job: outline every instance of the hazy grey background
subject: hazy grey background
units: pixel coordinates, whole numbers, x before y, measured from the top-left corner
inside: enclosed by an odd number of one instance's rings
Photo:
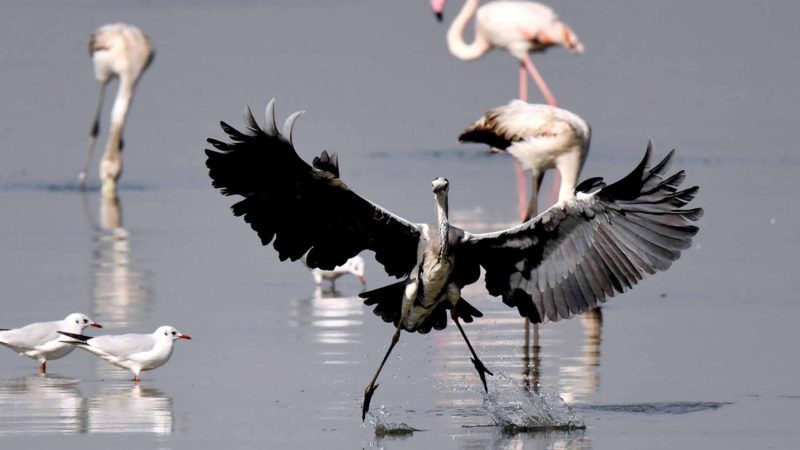
[[[677,163],[702,190],[696,204],[707,208],[696,243],[669,272],[654,277],[605,307],[599,362],[587,363],[585,331],[578,319],[542,327],[542,388],[572,397],[589,428],[581,434],[504,436],[491,428],[463,428],[487,424],[467,353],[454,329],[423,337],[405,335],[374,399],[397,419],[426,430],[406,440],[375,440],[371,427],[360,427],[360,396],[392,332],[357,301],[312,301],[313,285],[303,266],[281,263],[227,207],[233,202],[211,190],[204,165],[205,137],[222,137],[218,120],[241,126],[244,106],[249,104],[260,118],[267,99],[276,96],[279,119],[300,108],[309,111],[296,125],[295,144],[306,158],[324,149],[340,152],[343,178],[358,191],[412,220],[432,220],[431,179],[442,174],[452,181],[451,205],[461,217],[492,222],[513,222],[515,202],[510,159],[485,156],[481,147],[457,145],[456,135],[486,110],[517,96],[517,64],[500,50],[467,64],[448,55],[444,38],[447,27],[434,21],[427,1],[292,1],[262,2],[0,2],[0,327],[58,318],[82,310],[113,324],[108,332],[149,331],[167,322],[196,338],[179,344],[169,365],[144,377],[144,391],[132,389],[127,375],[80,354],[50,364],[50,371],[66,379],[32,377],[36,364],[0,348],[0,442],[9,448],[191,448],[294,446],[417,448],[489,448],[516,445],[526,448],[790,448],[796,446],[800,398],[796,344],[798,215],[792,195],[800,163],[795,146],[800,65],[799,5],[789,1],[561,1],[549,3],[586,43],[586,54],[578,57],[558,48],[534,58],[561,104],[586,118],[593,126],[592,149],[583,176],[618,177],[635,164],[652,136],[658,155],[677,147]],[[121,199],[124,230],[100,230],[98,193],[82,197],[76,188],[97,91],[87,50],[89,34],[98,26],[116,20],[136,24],[152,37],[158,55],[139,85],[126,129]],[[476,289],[473,294],[486,317],[467,329],[489,367],[517,378],[522,328],[514,313]],[[686,414],[612,413],[598,405],[733,402],[719,409]],[[367,268],[370,288],[387,282],[377,264]],[[600,380],[584,390],[575,371]],[[462,4],[451,0],[444,17],[448,24]],[[339,286],[351,296],[358,288],[351,280]],[[124,412],[118,421],[109,420],[109,410]],[[107,131],[108,99],[100,132]],[[97,184],[96,161],[89,174]]]

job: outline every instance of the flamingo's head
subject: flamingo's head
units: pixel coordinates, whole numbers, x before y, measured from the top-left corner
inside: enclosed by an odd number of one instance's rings
[[[431,7],[436,17],[437,21],[442,22],[443,18],[443,11],[445,6],[446,0],[431,0]]]
[[[540,40],[546,44],[559,44],[576,53],[581,54],[584,52],[584,46],[578,37],[571,29],[571,28],[562,22],[558,21],[550,26],[546,31],[540,32]]]

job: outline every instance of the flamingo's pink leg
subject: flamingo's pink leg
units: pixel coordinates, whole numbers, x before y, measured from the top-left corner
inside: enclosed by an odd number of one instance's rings
[[[555,98],[547,85],[530,58],[526,55],[522,62],[522,63],[536,83],[543,95],[547,103],[552,106],[558,106],[557,102]]]

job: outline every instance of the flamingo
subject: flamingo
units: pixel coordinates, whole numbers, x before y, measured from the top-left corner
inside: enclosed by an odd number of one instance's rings
[[[587,122],[577,115],[564,109],[542,104],[531,104],[518,100],[513,100],[509,104],[491,109],[458,137],[459,141],[483,143],[490,145],[494,151],[506,151],[514,157],[522,168],[531,172],[532,180],[532,191],[529,203],[523,216],[523,223],[538,215],[538,192],[546,169],[557,169],[561,174],[558,203],[572,196],[589,149],[591,134],[591,129]]]
[[[99,118],[104,98],[105,87],[112,78],[119,78],[119,85],[111,114],[111,126],[105,152],[102,158],[99,171],[102,184],[102,192],[107,195],[113,195],[116,191],[116,184],[122,170],[121,151],[123,147],[122,132],[136,86],[141,75],[154,59],[154,52],[150,39],[136,26],[123,23],[115,23],[101,26],[92,34],[89,45],[89,51],[93,60],[95,76],[100,85],[99,97],[93,124],[90,133],[88,150],[83,169],[79,175],[81,186],[85,187],[88,168],[99,131]]]
[[[297,260],[305,255],[308,266],[329,270],[364,250],[371,250],[388,275],[401,278],[399,282],[360,294],[367,305],[376,305],[374,312],[396,327],[386,353],[364,393],[362,421],[365,417],[380,373],[403,331],[425,333],[447,327],[447,309],[466,343],[484,388],[488,392],[486,374],[492,375],[477,356],[459,321],[469,322],[483,314],[461,297],[462,288],[477,281],[483,266],[487,291],[534,323],[561,320],[593,308],[615,294],[629,289],[649,274],[668,269],[699,229],[689,223],[702,217],[702,209],[684,209],[700,188],[677,190],[686,176],[682,171],[666,177],[666,168],[674,152],[670,152],[662,161],[649,168],[652,144],[648,146],[643,159],[627,176],[609,186],[596,177],[580,183],[570,196],[531,220],[511,228],[491,233],[473,234],[450,225],[448,215],[449,181],[440,177],[431,182],[437,217],[433,224],[413,223],[356,194],[339,177],[338,158],[333,172],[317,158],[311,165],[299,158],[292,141],[293,123],[302,112],[294,113],[286,121],[282,135],[276,128],[273,99],[267,106],[265,127],[259,126],[248,109],[246,114],[247,132],[241,132],[222,121],[221,126],[232,142],[207,139],[216,150],[206,150],[210,179],[222,194],[244,197],[231,207],[235,216],[241,216],[257,233],[263,245],[273,244],[280,260]]]
[[[447,42],[449,50],[456,58],[467,61],[480,58],[494,47],[504,49],[520,61],[519,76],[520,100],[527,101],[527,74],[531,76],[541,91],[548,104],[557,107],[557,101],[530,58],[529,53],[542,52],[551,46],[560,45],[577,53],[583,53],[584,46],[570,27],[560,21],[552,9],[542,4],[526,1],[493,1],[479,8],[479,0],[466,0],[461,10],[452,23],[447,34]],[[475,36],[472,44],[467,44],[462,37],[467,23],[475,17]],[[446,0],[431,0],[431,6],[437,18],[441,21]]]
[[[528,101],[527,78],[529,74],[538,86],[548,104],[552,106],[558,106],[556,99],[531,59],[529,53],[542,52],[551,46],[560,45],[576,53],[583,53],[584,46],[571,28],[562,22],[551,8],[538,3],[527,1],[494,1],[479,7],[479,0],[466,0],[461,10],[453,21],[447,33],[447,42],[449,50],[456,58],[467,61],[479,58],[495,47],[504,49],[519,61],[519,100]],[[518,208],[520,217],[525,218],[525,210],[527,185],[520,165],[515,163],[518,197]],[[467,23],[475,17],[475,34],[473,42],[469,44],[464,41],[463,33]],[[431,0],[431,6],[438,20],[441,21],[446,0]],[[560,184],[557,178],[557,172],[555,184]]]

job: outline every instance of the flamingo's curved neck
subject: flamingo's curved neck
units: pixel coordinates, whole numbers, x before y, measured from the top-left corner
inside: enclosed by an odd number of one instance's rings
[[[454,56],[462,60],[473,60],[479,58],[490,49],[490,43],[476,30],[475,37],[472,43],[468,44],[464,41],[463,34],[467,24],[475,15],[479,5],[479,0],[466,0],[461,10],[452,23],[447,34],[447,42],[449,50]]]
[[[112,107],[111,116],[111,122],[105,158],[110,159],[118,158],[121,150],[122,129],[123,130],[127,114],[129,110],[135,86],[135,80],[128,77],[119,77],[119,85],[115,100]]]

